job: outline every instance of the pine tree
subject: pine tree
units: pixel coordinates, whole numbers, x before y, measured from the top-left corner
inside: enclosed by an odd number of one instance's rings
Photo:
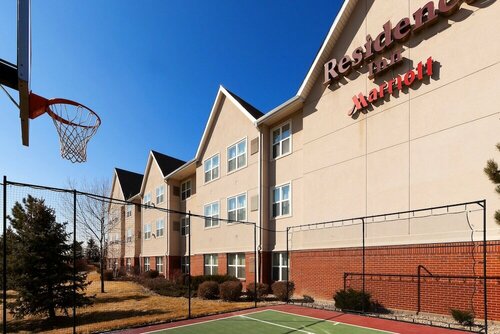
[[[8,217],[12,227],[14,241],[12,250],[16,257],[9,279],[13,280],[17,294],[16,300],[8,305],[10,311],[17,318],[22,318],[27,315],[48,315],[49,319],[55,319],[57,309],[68,315],[68,309],[73,308],[73,298],[76,298],[76,307],[83,307],[92,304],[92,297],[86,296],[85,290],[89,284],[86,280],[87,273],[77,273],[76,277],[73,276],[73,244],[70,240],[70,234],[66,232],[66,223],[63,224],[56,222],[55,210],[46,206],[44,200],[29,196],[20,203],[16,202],[12,210],[12,217]],[[76,294],[73,293],[73,282],[76,287]]]
[[[484,169],[484,171],[492,182],[497,185],[495,189],[498,194],[500,194],[500,171],[498,167],[498,165],[496,161],[492,159],[491,159],[487,161],[487,165]],[[500,210],[495,211],[495,219],[498,224],[500,224]],[[500,143],[496,145],[497,148],[500,152]]]
[[[87,242],[86,248],[85,251],[85,257],[87,261],[95,263],[95,262],[99,262],[100,256],[99,246],[95,243],[94,239],[91,237]]]

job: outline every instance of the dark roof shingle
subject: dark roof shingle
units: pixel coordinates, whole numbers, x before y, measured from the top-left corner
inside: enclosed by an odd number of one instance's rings
[[[163,176],[166,176],[184,164],[185,164],[185,161],[180,160],[170,156],[151,150],[152,153],[160,168],[162,172]]]
[[[253,106],[235,94],[227,89],[226,89],[228,93],[232,95],[232,97],[236,99],[255,119],[257,119],[264,115],[263,113]]]
[[[119,168],[115,168],[116,174],[122,189],[123,195],[126,200],[139,193],[140,192],[143,176],[144,175],[133,172],[125,170]]]

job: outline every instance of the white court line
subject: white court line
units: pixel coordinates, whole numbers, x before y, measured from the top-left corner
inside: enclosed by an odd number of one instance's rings
[[[239,315],[239,317],[240,317],[267,324],[288,329],[295,331],[301,332],[307,334],[316,334],[314,333],[303,330],[287,326],[282,325],[275,323],[262,320],[250,317],[245,316],[243,315]]]
[[[221,320],[228,319],[240,316],[241,315],[234,315],[230,316],[219,318],[208,320],[182,325],[172,327],[168,328],[161,329],[145,332],[140,333],[142,334],[149,334],[162,332],[179,328],[184,327],[193,326],[201,324],[208,323]],[[269,311],[269,309],[264,309],[266,310],[262,310],[246,313],[244,314],[254,314]],[[234,311],[237,312],[239,311]]]
[[[336,325],[340,324],[348,326],[358,327],[359,328],[368,329],[373,331],[377,331],[392,334],[400,334],[400,333],[383,330],[357,325],[346,323],[338,322],[326,319],[317,318],[309,316],[283,311],[279,310],[271,309],[269,311],[277,312],[285,314],[308,318],[317,320],[321,320],[334,323]]]

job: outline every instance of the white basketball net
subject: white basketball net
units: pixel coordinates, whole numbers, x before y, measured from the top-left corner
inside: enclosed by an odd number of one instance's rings
[[[87,158],[87,144],[96,132],[101,123],[99,118],[92,110],[80,105],[74,105],[63,103],[50,104],[48,113],[52,118],[59,135],[60,143],[61,156],[65,159],[69,160],[74,163],[78,163],[85,162]]]

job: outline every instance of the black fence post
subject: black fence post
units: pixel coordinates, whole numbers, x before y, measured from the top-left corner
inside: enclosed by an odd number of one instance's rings
[[[362,222],[362,290],[363,296],[365,293],[366,276],[365,267],[366,266],[365,259],[366,252],[365,241],[365,220],[363,217]],[[365,313],[365,298],[362,298],[363,302],[362,303],[362,313]]]
[[[191,213],[189,210],[188,217],[188,224],[189,228],[188,233],[189,231],[188,238],[188,319],[192,318],[191,317],[191,239],[192,227],[191,222]]]
[[[253,227],[254,225],[254,307],[257,308],[257,226],[254,222]],[[248,291],[248,286],[247,289]]]
[[[6,233],[7,227],[7,178],[5,175],[3,178],[3,288],[3,333],[7,333],[7,231]]]
[[[286,288],[287,293],[286,298],[286,302],[288,305],[289,301],[289,287],[290,271],[290,267],[291,263],[289,253],[289,231],[290,227],[287,227],[286,230],[286,251],[287,269]]]
[[[486,200],[483,200],[483,257],[483,288],[484,296],[483,294],[484,300],[484,319],[485,323],[484,332],[486,334],[488,333],[488,312],[487,303],[488,299],[487,294],[487,229],[486,231],[487,226],[486,221],[487,221],[486,216]]]
[[[76,248],[77,238],[76,234],[77,220],[77,191],[73,189],[73,199],[74,203],[73,207],[74,211],[73,222],[73,334],[76,334],[76,325],[77,327],[76,318],[76,299],[77,299],[76,295],[77,291],[76,286],[76,277],[77,273],[76,262],[77,258],[76,253]]]

